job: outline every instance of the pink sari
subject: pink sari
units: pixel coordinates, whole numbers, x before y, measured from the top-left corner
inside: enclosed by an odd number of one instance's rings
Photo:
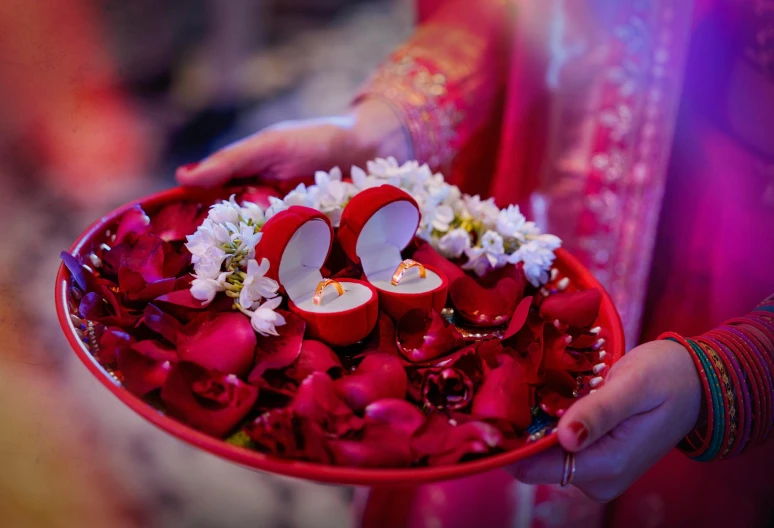
[[[767,0],[600,0],[494,1],[423,0],[419,2],[420,30],[377,74],[365,93],[392,102],[405,118],[418,157],[445,169],[466,192],[495,196],[500,205],[517,202],[549,231],[559,235],[607,287],[622,314],[630,346],[670,329],[691,336],[747,312],[774,289],[774,6]],[[384,526],[438,527],[495,526],[765,526],[774,516],[774,450],[770,444],[733,461],[707,464],[694,463],[676,452],[667,457],[610,506],[593,504],[575,489],[519,484],[502,472],[460,481],[423,486],[412,496],[402,495],[405,516],[383,518]],[[399,513],[398,495],[375,491],[372,497]]]

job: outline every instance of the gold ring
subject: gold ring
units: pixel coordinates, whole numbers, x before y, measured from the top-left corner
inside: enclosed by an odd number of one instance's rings
[[[397,286],[399,284],[406,272],[408,270],[415,267],[419,269],[419,275],[422,279],[426,278],[426,268],[421,264],[411,259],[406,259],[398,265],[396,270],[393,275],[391,283],[393,286]]]
[[[571,484],[575,475],[576,469],[575,455],[571,452],[565,452],[564,466],[563,470],[562,479],[560,483],[560,487],[565,487]]]
[[[320,305],[322,301],[323,291],[329,286],[333,285],[335,288],[339,296],[344,295],[344,289],[339,282],[333,279],[328,278],[318,283],[315,293],[313,297],[313,303],[316,305]]]

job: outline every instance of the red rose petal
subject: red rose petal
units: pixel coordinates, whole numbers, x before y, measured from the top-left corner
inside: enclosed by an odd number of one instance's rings
[[[192,235],[201,224],[206,217],[208,212],[206,207],[204,207],[200,204],[187,202],[178,202],[167,205],[157,212],[151,219],[151,224],[155,234],[165,241],[180,241],[185,240],[188,235]]]
[[[106,287],[102,287],[99,292],[95,291],[90,292],[83,296],[79,304],[79,315],[83,318],[92,321],[99,322],[108,326],[117,326],[128,330],[134,328],[141,315],[136,312],[124,307],[113,292]]]
[[[141,341],[131,345],[131,347],[118,349],[116,353],[118,367],[122,377],[122,384],[129,391],[139,396],[143,396],[161,387],[164,383],[170,370],[172,363],[176,362],[177,356],[173,349],[165,347],[156,341]]]
[[[131,241],[139,237],[150,233],[152,229],[150,219],[139,205],[135,205],[126,212],[121,218],[117,227],[116,233],[115,244],[120,244],[126,241]]]
[[[427,243],[422,244],[413,252],[412,259],[422,264],[434,267],[440,270],[446,277],[450,284],[458,279],[466,276],[464,270],[459,266],[450,261],[441,255]]]
[[[133,337],[122,329],[115,327],[108,327],[102,333],[98,341],[98,350],[95,354],[96,359],[103,365],[107,366],[115,364],[117,359],[117,354],[121,351],[128,349],[134,341]]]
[[[472,421],[453,426],[446,417],[440,414],[430,415],[426,422],[415,434],[411,442],[411,447],[419,458],[425,459],[430,466],[455,464],[468,455],[481,455],[489,453],[501,446],[504,440],[502,434],[495,426],[479,421]]]
[[[557,320],[572,327],[583,328],[590,327],[597,318],[601,304],[601,293],[595,288],[581,291],[557,293],[549,296],[540,304],[540,315],[549,321]]]
[[[258,389],[239,380],[236,376],[224,374],[213,370],[209,370],[193,363],[182,361],[172,368],[162,388],[161,396],[170,415],[179,419],[200,430],[217,437],[224,437],[244,418],[251,409],[258,395]]]
[[[500,365],[486,375],[482,385],[474,399],[471,412],[473,416],[483,419],[505,420],[519,429],[523,430],[528,427],[532,419],[531,411],[533,395],[533,390],[526,381],[522,367],[509,356],[500,356]]]
[[[291,403],[291,407],[299,417],[307,419],[322,426],[327,431],[337,437],[362,427],[362,419],[358,418],[338,394],[333,381],[326,373],[313,373],[302,382],[295,397]]]
[[[553,417],[560,418],[564,413],[576,400],[573,398],[568,398],[550,390],[545,389],[538,390],[539,406],[545,413]]]
[[[290,409],[275,409],[261,415],[253,422],[245,426],[245,432],[250,437],[256,448],[262,451],[289,458],[300,458],[304,456],[302,445],[299,441],[299,435],[298,428],[294,422],[296,420],[295,415]]]
[[[210,313],[223,312],[231,312],[233,305],[233,299],[224,295],[217,296],[213,302],[206,306],[192,296],[189,288],[183,289],[177,288],[180,284],[181,280],[177,279],[175,286],[177,290],[161,296],[153,300],[154,304],[167,313],[184,322],[189,322],[200,315],[205,310]]]
[[[361,363],[352,374],[343,377],[335,382],[338,393],[353,410],[360,410],[378,400],[386,398],[405,398],[408,384],[406,373],[400,360],[394,356],[383,354],[372,354],[365,357]]]
[[[401,399],[395,399],[389,398],[376,401],[365,407],[364,414],[366,426],[381,425],[400,431],[410,436],[420,428],[425,422],[425,415],[413,405]]]
[[[500,268],[492,269],[484,276],[478,278],[478,283],[487,288],[496,287],[499,282],[503,279],[508,278],[512,280],[518,285],[519,290],[518,298],[522,297],[527,284],[526,278],[523,272],[523,264],[516,265],[508,264]]]
[[[445,355],[456,347],[462,342],[459,332],[452,326],[439,314],[432,310],[414,309],[405,313],[398,322],[396,336],[398,349],[403,356],[411,362],[416,363],[426,362]]]
[[[119,269],[124,268],[139,273],[146,282],[153,282],[165,278],[163,272],[165,254],[164,253],[164,242],[158,237],[151,235],[142,235],[132,242],[125,242],[116,246],[103,256],[103,261],[106,271],[110,272],[117,276]]]
[[[86,276],[86,271],[83,267],[80,257],[75,256],[67,252],[64,251],[60,253],[60,257],[67,268],[76,284],[84,291],[87,291],[88,283]]]
[[[269,208],[270,204],[269,197],[281,197],[276,189],[266,186],[256,186],[252,185],[244,188],[237,196],[237,202],[240,203],[248,202],[256,204],[265,210]]]
[[[175,318],[163,312],[152,304],[148,304],[145,309],[139,324],[145,324],[146,327],[155,332],[171,343],[176,344],[181,331],[183,327]]]
[[[265,371],[271,369],[283,369],[294,363],[301,353],[306,323],[302,318],[290,312],[280,310],[276,311],[285,318],[286,324],[277,328],[279,336],[257,336],[257,348],[255,360],[255,366],[249,374],[248,381],[253,382],[262,376]]]
[[[544,358],[543,363],[544,368],[549,369],[564,369],[563,357],[567,346],[566,335],[557,329],[554,325],[546,324],[543,329]]]
[[[490,288],[483,287],[473,278],[466,275],[455,280],[450,286],[450,296],[456,309],[456,315],[468,323],[479,327],[491,327],[503,325],[509,321],[521,299],[523,289],[511,278],[503,278]]]
[[[455,368],[444,368],[437,371],[431,371],[425,375],[421,390],[423,404],[431,408],[440,409],[460,410],[466,408],[473,400],[474,387],[473,383],[465,373]]]
[[[376,326],[367,339],[365,348],[361,355],[373,353],[383,353],[396,356],[399,356],[396,340],[396,329],[395,324],[389,316],[382,312],[380,312]]]
[[[517,334],[522,328],[526,322],[532,304],[533,298],[531,295],[522,299],[519,303],[514,312],[507,329],[503,336],[503,339],[508,339]]]
[[[228,313],[214,314],[206,313],[195,319],[185,327],[177,337],[178,352],[182,360],[194,362],[204,367],[229,374],[235,374],[240,377],[246,375],[252,366],[255,357],[256,343],[256,336],[249,319],[241,313]]]
[[[550,390],[566,398],[573,398],[573,392],[576,391],[578,385],[576,377],[569,373],[563,370],[550,369],[546,369],[543,376],[543,382],[547,390]]]
[[[339,358],[333,350],[325,344],[321,342],[313,340],[304,340],[302,344],[300,353],[294,365],[286,371],[286,375],[299,383],[309,375],[315,372],[327,373],[333,377],[338,377],[342,373],[344,369]]]

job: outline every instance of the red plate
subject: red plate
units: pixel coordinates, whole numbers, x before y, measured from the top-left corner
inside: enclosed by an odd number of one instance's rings
[[[55,290],[56,309],[61,326],[73,350],[94,376],[127,406],[161,429],[192,445],[228,460],[252,468],[273,473],[327,483],[372,486],[418,484],[427,482],[456,479],[500,468],[545,450],[557,444],[556,434],[552,433],[512,451],[450,466],[390,469],[367,469],[324,465],[275,457],[233,445],[198,431],[167,416],[124,388],[118,380],[99,364],[79,337],[70,316],[68,297],[71,278],[63,264],[58,271]],[[182,200],[207,202],[230,195],[227,188],[213,191],[173,188],[119,207],[96,222],[82,233],[70,249],[71,253],[87,256],[92,248],[106,240],[106,230],[113,228],[118,220],[130,207],[139,204],[149,213],[164,205]],[[567,277],[579,289],[598,288],[602,294],[602,301],[598,322],[607,337],[605,348],[613,363],[624,354],[624,336],[620,318],[608,294],[585,267],[565,250],[559,249],[555,265],[561,277]]]

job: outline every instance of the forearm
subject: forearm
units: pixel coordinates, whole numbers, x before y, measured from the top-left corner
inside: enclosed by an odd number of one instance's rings
[[[424,21],[413,38],[397,50],[366,85],[355,100],[360,103],[370,100],[380,100],[391,108],[402,124],[411,145],[405,155],[437,167],[444,166],[452,160],[461,145],[489,120],[497,98],[505,79],[505,67],[512,21],[505,3],[486,0],[476,3],[455,1],[447,3]]]
[[[702,418],[697,426],[679,447],[694,459],[704,461],[731,457],[769,439],[774,419],[774,295],[744,317],[731,319],[721,326],[698,337],[685,339],[676,334],[669,333],[662,336],[679,342],[689,351],[700,374],[704,390]]]

